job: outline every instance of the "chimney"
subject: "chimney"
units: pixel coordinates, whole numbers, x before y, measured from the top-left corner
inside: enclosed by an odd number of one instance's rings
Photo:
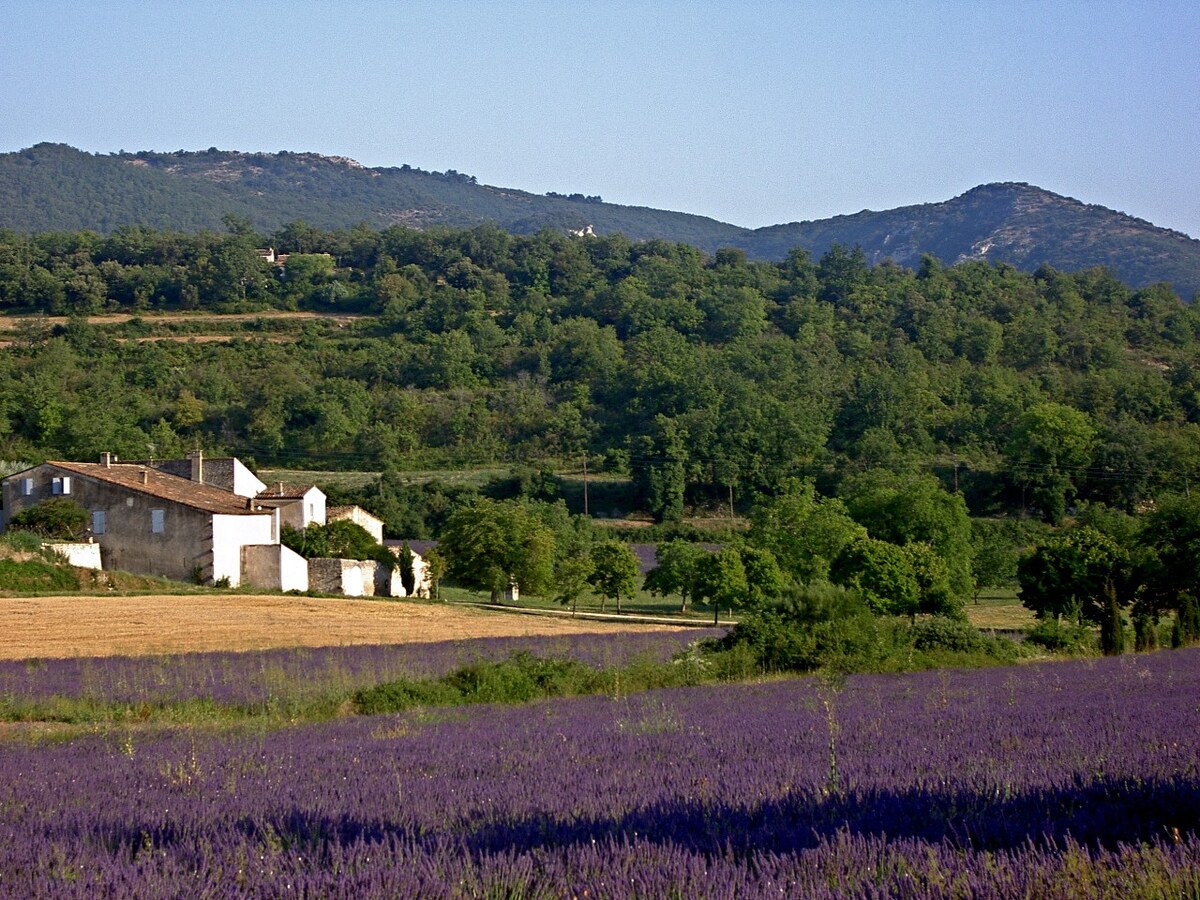
[[[110,468],[115,459],[115,455],[110,452],[101,452],[99,461],[101,465],[106,468]]]
[[[284,497],[284,482],[277,482],[278,486],[277,491],[279,497]]]
[[[143,485],[148,484],[148,471],[143,468],[140,472],[141,478],[141,482]]]
[[[197,483],[203,483],[203,454],[201,450],[197,450],[189,451],[186,456],[191,465],[190,474],[190,480]]]

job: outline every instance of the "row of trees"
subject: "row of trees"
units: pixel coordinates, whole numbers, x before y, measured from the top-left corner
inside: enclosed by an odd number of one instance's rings
[[[452,511],[440,536],[439,550],[447,559],[451,576],[498,599],[511,585],[530,593],[552,595],[573,607],[588,590],[618,605],[640,587],[658,596],[678,595],[685,613],[690,603],[707,603],[715,609],[761,609],[779,600],[791,586],[830,581],[858,592],[878,614],[962,616],[962,603],[974,586],[971,524],[961,497],[950,495],[931,476],[896,479],[875,476],[863,479],[849,506],[836,498],[821,498],[811,481],[793,481],[754,507],[751,530],[720,545],[702,545],[676,538],[657,547],[657,564],[640,585],[638,559],[624,541],[598,538],[588,519],[568,514],[564,505],[517,499],[474,498]]]
[[[564,506],[528,500],[474,499],[451,512],[440,547],[448,558],[450,574],[464,584],[500,594],[512,584],[532,593],[552,595],[573,607],[588,590],[618,605],[640,587],[656,596],[678,596],[682,613],[694,603],[745,611],[768,611],[796,589],[831,583],[848,589],[878,615],[962,618],[965,603],[982,585],[1019,584],[1021,600],[1044,622],[1041,640],[1068,644],[1071,636],[1058,632],[1060,623],[1076,630],[1099,625],[1102,650],[1113,654],[1124,651],[1127,619],[1131,618],[1137,648],[1154,647],[1162,621],[1170,621],[1176,645],[1200,640],[1200,500],[1183,495],[1164,498],[1155,508],[1135,516],[1098,505],[1083,509],[1067,528],[1047,529],[1028,523],[972,522],[961,495],[948,493],[932,476],[899,477],[877,472],[861,477],[845,499],[821,496],[811,481],[791,481],[753,506],[749,531],[712,545],[675,538],[658,545],[656,564],[640,584],[638,559],[625,542],[599,538],[587,519],[568,514]]]

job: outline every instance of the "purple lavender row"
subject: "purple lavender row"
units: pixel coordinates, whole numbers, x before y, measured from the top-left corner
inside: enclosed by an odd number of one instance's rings
[[[115,732],[57,746],[6,745],[0,758],[0,894],[11,896],[585,896],[1038,896],[1101,896],[1192,896],[1200,883],[1200,650],[998,669],[852,677],[841,686],[810,679],[552,701],[521,707],[475,707],[349,719],[252,736]]]
[[[645,633],[489,638],[420,644],[296,648],[243,652],[197,653],[149,657],[110,657],[14,661],[0,661],[0,695],[28,701],[43,701],[55,697],[84,698],[123,703],[153,703],[208,699],[220,704],[239,705],[263,703],[271,699],[301,698],[333,688],[349,691],[399,677],[438,677],[470,662],[501,659],[522,650],[541,656],[566,656],[597,667],[619,666],[642,657],[663,662],[695,640],[725,634],[725,629],[707,628]]]

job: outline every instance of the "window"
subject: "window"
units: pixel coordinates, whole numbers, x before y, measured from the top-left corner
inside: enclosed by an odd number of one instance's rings
[[[160,534],[164,532],[164,509],[151,509],[151,533]]]
[[[20,489],[21,495],[27,497],[32,496],[34,489],[34,482],[33,478],[26,477],[21,479],[20,484]]]
[[[52,480],[52,494],[57,495],[67,495],[71,493],[71,479],[68,475],[61,477],[54,477]]]
[[[105,533],[106,529],[106,511],[102,510],[92,510],[92,531],[94,535],[100,535]]]

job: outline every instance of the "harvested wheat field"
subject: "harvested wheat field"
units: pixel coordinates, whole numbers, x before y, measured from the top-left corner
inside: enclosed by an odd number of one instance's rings
[[[0,659],[153,654],[221,650],[239,651],[282,647],[435,642],[473,638],[669,630],[671,626],[640,625],[537,616],[431,604],[263,595],[163,595],[155,596],[62,596],[0,599]]]

